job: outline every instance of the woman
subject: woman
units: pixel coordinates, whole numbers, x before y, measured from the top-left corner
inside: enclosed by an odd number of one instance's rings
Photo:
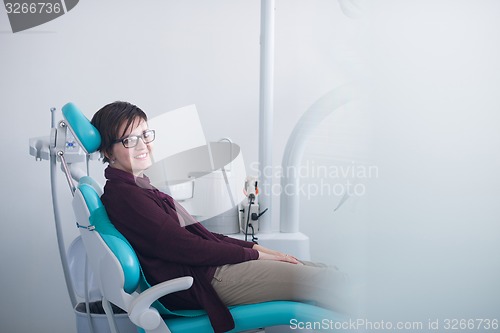
[[[159,300],[169,309],[206,309],[215,332],[224,332],[234,328],[234,323],[227,306],[277,300],[314,301],[323,306],[342,308],[344,275],[335,269],[317,264],[302,262],[291,256],[248,242],[209,232],[169,196],[153,187],[144,173],[152,164],[152,151],[155,132],[148,127],[146,114],[136,106],[126,102],[115,102],[102,107],[94,116],[91,122],[100,132],[102,141],[99,149],[109,165],[105,171],[107,181],[101,198],[111,220],[119,231],[126,237],[135,249],[147,279],[152,285],[181,276],[193,276],[194,282],[190,289],[167,295]]]

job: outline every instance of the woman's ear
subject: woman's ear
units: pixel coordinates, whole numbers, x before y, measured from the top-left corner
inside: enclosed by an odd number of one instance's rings
[[[101,152],[101,157],[103,158],[103,162],[107,162],[111,163],[112,159],[113,161],[113,157],[112,153],[108,152]]]

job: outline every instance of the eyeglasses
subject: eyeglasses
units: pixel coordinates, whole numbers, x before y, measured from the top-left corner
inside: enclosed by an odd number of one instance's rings
[[[139,139],[143,139],[141,140],[146,144],[151,143],[155,138],[155,130],[154,130],[149,129],[144,131],[141,135],[133,135],[120,139],[114,141],[113,144],[119,143],[121,142],[125,148],[132,148],[136,146],[137,146]]]

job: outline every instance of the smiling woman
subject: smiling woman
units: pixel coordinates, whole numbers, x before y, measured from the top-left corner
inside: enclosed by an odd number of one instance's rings
[[[100,131],[102,139],[101,150],[104,156],[103,162],[108,162],[113,167],[130,173],[136,176],[141,176],[144,171],[152,165],[151,153],[152,151],[152,143],[155,138],[155,131],[148,128],[147,120],[147,116],[141,109],[134,105],[126,102],[116,102],[107,105],[100,109],[93,117],[92,122],[97,128],[106,128],[106,131]]]

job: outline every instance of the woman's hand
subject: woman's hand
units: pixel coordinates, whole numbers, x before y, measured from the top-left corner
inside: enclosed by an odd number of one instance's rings
[[[270,260],[281,261],[290,263],[295,264],[302,264],[295,257],[282,253],[281,252],[269,249],[257,244],[255,244],[252,248],[258,251],[259,255],[258,260]]]

